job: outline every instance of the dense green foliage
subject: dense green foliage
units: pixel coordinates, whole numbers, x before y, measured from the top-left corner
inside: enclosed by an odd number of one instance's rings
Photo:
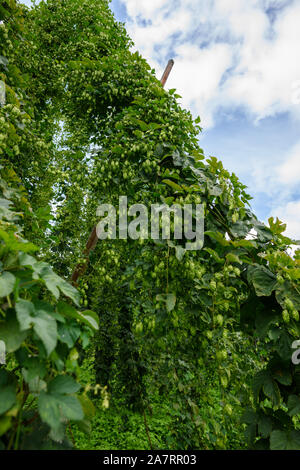
[[[0,108],[1,135],[0,144],[1,159],[0,172],[0,299],[0,339],[5,345],[7,366],[0,369],[0,448],[52,448],[71,445],[65,435],[65,429],[69,422],[76,421],[86,426],[86,414],[92,406],[85,394],[75,396],[81,387],[74,378],[78,372],[78,354],[76,344],[86,348],[92,331],[98,328],[98,317],[94,312],[80,311],[60,297],[65,294],[79,309],[80,296],[77,290],[54,272],[49,264],[45,262],[37,246],[25,239],[26,233],[33,240],[40,240],[49,223],[49,210],[40,207],[34,214],[27,197],[39,186],[40,171],[46,163],[48,155],[48,145],[44,139],[40,138],[38,124],[35,120],[32,105],[26,93],[29,78],[23,77],[14,60],[13,50],[19,42],[22,34],[21,11],[13,1],[1,3],[0,18],[4,21],[0,26],[0,56],[1,72],[0,77],[6,86],[6,101]],[[27,192],[24,185],[28,186]]]
[[[283,235],[286,226],[270,218],[268,227],[256,219],[249,205],[251,199],[234,173],[230,174],[215,157],[206,159],[197,139],[200,121],[178,105],[176,90],[165,91],[143,58],[130,50],[131,43],[122,25],[115,21],[106,0],[47,0],[29,10],[15,6],[15,1],[2,2],[0,12],[5,21],[0,27],[0,77],[8,86],[7,104],[0,108],[3,193],[1,204],[2,229],[0,295],[3,299],[0,334],[13,322],[20,331],[18,343],[10,352],[14,378],[2,371],[0,398],[16,385],[18,396],[1,411],[4,446],[18,446],[20,429],[30,431],[22,410],[30,380],[39,376],[48,389],[39,394],[37,409],[43,422],[50,426],[52,439],[62,440],[59,412],[68,420],[83,420],[83,408],[93,409],[88,397],[90,388],[105,387],[100,399],[108,406],[107,389],[110,396],[110,410],[99,410],[93,423],[91,442],[107,415],[125,420],[131,415],[134,423],[144,424],[149,446],[183,449],[265,448],[300,449],[299,413],[300,371],[291,361],[293,341],[300,338],[299,251],[292,259],[287,252],[292,241]],[[90,231],[97,222],[96,209],[101,202],[117,205],[121,195],[128,196],[128,203],[203,204],[205,213],[205,237],[203,250],[185,251],[185,240],[108,240],[99,242],[87,260],[82,254]],[[84,375],[84,367],[77,364],[83,357],[89,363],[89,373],[81,408],[73,395],[79,388],[68,374],[64,398],[73,402],[73,408],[55,407],[53,393],[60,393],[61,373]],[[78,304],[78,294],[66,281],[78,264],[83,265],[78,287],[82,295],[81,306],[88,311],[78,312],[71,304],[58,302],[59,290]],[[13,238],[16,231],[13,211],[23,211],[22,225],[26,238],[40,245],[39,262],[25,253],[36,250],[30,243],[20,246]],[[99,316],[99,330],[87,354],[83,348],[88,345],[87,329],[78,327],[80,319],[97,328]],[[148,423],[159,418],[168,428],[156,439]],[[28,361],[37,349],[43,368],[33,366],[28,378]],[[35,318],[53,324],[53,343],[49,338],[50,328],[37,328]],[[80,438],[76,427],[75,434],[79,447],[96,448]],[[19,188],[17,192],[8,191],[12,179]],[[79,341],[80,348],[74,352],[75,341]],[[119,441],[122,448],[133,444]],[[246,439],[241,435],[246,423]],[[22,352],[30,349],[30,358]]]

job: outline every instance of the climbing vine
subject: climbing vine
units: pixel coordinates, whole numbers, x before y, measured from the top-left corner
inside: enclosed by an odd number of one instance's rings
[[[63,279],[70,279],[77,265],[84,267],[77,284],[82,296],[79,312],[68,303],[51,305],[51,321],[72,329],[64,317],[81,318],[100,325],[94,341],[96,381],[108,388],[112,400],[121,398],[124,406],[141,412],[147,429],[147,414],[151,413],[151,395],[157,392],[171,401],[169,448],[227,449],[229,430],[246,428],[245,442],[252,448],[300,449],[299,412],[299,367],[291,362],[293,341],[300,338],[299,319],[300,297],[299,251],[292,257],[287,253],[294,241],[284,236],[285,224],[271,218],[266,226],[252,213],[247,188],[214,157],[206,158],[199,144],[200,118],[194,120],[190,112],[179,107],[176,90],[165,91],[144,59],[131,49],[132,44],[122,24],[116,22],[106,0],[43,0],[31,10],[18,7],[12,16],[12,2],[1,2],[8,16],[0,27],[0,36],[15,38],[13,47],[4,46],[0,53],[0,76],[14,92],[15,100],[0,108],[1,121],[0,154],[15,173],[33,209],[25,211],[24,226],[26,238],[41,245],[41,261],[28,261],[28,255],[21,255],[18,261],[33,279],[42,281],[58,301],[59,288],[65,287],[78,308],[78,293],[64,280],[54,284],[52,267]],[[197,251],[185,251],[185,240],[107,240],[99,242],[87,256],[83,251],[89,234],[97,222],[96,210],[100,202],[119,206],[119,196],[127,195],[128,204],[203,204],[205,220],[204,248]],[[17,306],[22,292],[18,289],[10,308],[15,308],[22,333],[18,349],[24,342],[23,333],[33,323],[23,313],[32,316],[35,299],[27,292],[23,311]],[[58,359],[45,344],[45,360],[54,361],[47,373],[57,366]],[[35,269],[36,263],[48,263],[46,278]],[[5,422],[10,422],[13,408],[13,404],[3,411]],[[6,328],[8,311],[3,307],[2,328]],[[84,343],[87,331],[83,328],[76,339]],[[77,391],[77,386],[70,382],[68,394]],[[210,388],[217,389],[217,397],[210,397]],[[0,281],[6,285],[7,274],[3,273]],[[22,24],[22,32],[15,32],[16,24]],[[6,387],[10,380],[6,375],[2,382]],[[18,103],[21,88],[24,104]],[[72,350],[74,344],[61,342]],[[50,383],[47,393],[57,386]],[[65,347],[64,360],[69,361]]]

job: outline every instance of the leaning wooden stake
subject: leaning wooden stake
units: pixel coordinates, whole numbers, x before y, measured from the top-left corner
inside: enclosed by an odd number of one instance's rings
[[[96,231],[96,227],[95,225],[90,235],[85,248],[83,254],[86,259],[85,263],[77,265],[72,275],[71,280],[74,285],[77,283],[79,277],[83,275],[87,267],[88,263],[88,258],[90,253],[95,247],[97,243],[98,239]],[[164,87],[167,81],[171,71],[174,65],[174,60],[170,59],[167,65],[160,81],[163,87]]]
[[[172,59],[170,59],[168,63],[161,79],[161,83],[163,87],[164,87],[167,81],[171,71],[174,65],[174,60]]]

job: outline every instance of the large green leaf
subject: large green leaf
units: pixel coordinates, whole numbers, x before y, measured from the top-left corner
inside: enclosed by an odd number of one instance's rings
[[[230,242],[219,232],[209,231],[207,231],[203,234],[209,236],[210,238],[216,241],[221,245],[225,247],[230,245]]]
[[[294,288],[294,287],[291,282],[286,281],[285,283],[281,284],[276,287],[276,298],[278,302],[281,306],[283,308],[285,308],[285,299],[288,298],[292,301],[294,305],[297,310],[300,310],[300,298],[299,289]]]
[[[56,428],[60,427],[62,417],[61,412],[59,406],[59,402],[56,397],[44,391],[42,391],[39,396],[38,401],[38,408],[41,419],[46,423],[52,428]]]
[[[37,377],[43,378],[46,374],[46,367],[45,363],[40,360],[39,358],[35,357],[30,357],[28,358],[27,358],[24,364],[24,366],[26,371],[27,381],[31,381]]]
[[[280,403],[280,391],[276,380],[272,377],[271,372],[267,370],[259,371],[255,376],[253,380],[253,390],[256,397],[257,397],[262,389],[264,393],[272,402],[277,407]]]
[[[162,183],[164,183],[171,187],[176,191],[182,192],[182,187],[173,181],[168,179],[164,179],[163,181],[162,179]]]
[[[42,311],[38,311],[38,315],[35,319],[34,324],[34,330],[39,337],[42,341],[49,356],[56,346],[58,334],[57,333],[57,327],[56,320],[46,313]]]
[[[176,295],[172,293],[168,294],[160,294],[156,296],[156,298],[158,301],[162,301],[166,303],[166,307],[168,312],[172,311],[175,307],[176,303]]]
[[[33,323],[33,319],[35,314],[35,308],[33,303],[24,299],[20,299],[16,302],[16,306],[17,318],[19,322],[21,330],[23,331],[29,329]]]
[[[258,420],[258,431],[260,435],[264,438],[270,437],[269,436],[272,430],[272,420],[267,416],[260,416]]]
[[[0,298],[8,296],[13,291],[16,279],[14,275],[12,273],[8,272],[3,272],[0,276]]]
[[[280,330],[280,335],[279,335],[277,340],[274,345],[276,350],[281,358],[286,361],[290,361],[291,359],[291,346],[292,340],[288,333],[284,329]]]
[[[48,389],[49,393],[56,394],[56,393],[63,394],[76,393],[81,387],[71,376],[63,375],[55,377],[49,384]]]
[[[4,413],[10,409],[16,402],[16,390],[15,386],[12,382],[11,376],[9,375],[7,371],[3,370],[0,370],[0,415]]]
[[[71,299],[75,304],[79,306],[80,300],[80,295],[78,291],[70,284],[65,280],[60,277],[54,272],[49,264],[44,262],[36,262],[32,267],[34,271],[33,277],[36,279],[40,278],[44,281],[46,285],[49,290],[53,294],[56,299],[58,299],[60,295],[60,291],[65,295]],[[29,258],[22,262],[30,262]]]
[[[296,395],[290,395],[288,398],[288,412],[290,416],[299,415],[300,415],[300,397]]]
[[[21,331],[20,328],[19,323],[13,311],[9,311],[7,319],[5,321],[0,323],[0,340],[4,341],[6,348],[6,352],[9,353],[16,351],[21,345],[27,336],[29,330]]]
[[[57,343],[57,326],[56,321],[51,315],[51,306],[48,314],[44,306],[43,308],[39,307],[40,303],[37,307],[31,302],[23,299],[19,299],[16,303],[16,307],[17,317],[22,331],[23,330],[27,330],[32,326],[36,334],[40,338],[44,345],[49,356],[55,348]]]
[[[60,280],[59,284],[58,284],[61,291],[68,297],[78,306],[79,306],[80,302],[80,295],[78,291],[72,285],[66,281],[59,278]]]
[[[98,330],[99,326],[99,319],[98,315],[94,312],[90,310],[88,310],[81,312],[77,311],[75,308],[68,304],[64,302],[59,302],[57,307],[58,311],[61,315],[64,315],[65,317],[72,318],[86,324],[94,330]]]
[[[60,407],[61,407],[62,412],[65,417],[73,421],[79,421],[83,419],[84,415],[82,407],[80,402],[77,397],[68,395],[64,395],[58,397]]]
[[[87,324],[89,326],[94,330],[98,330],[99,328],[99,319],[98,314],[90,310],[86,310],[82,312],[78,312],[79,317],[83,323]]]
[[[300,431],[287,431],[275,430],[271,433],[270,442],[270,446],[271,450],[300,450]]]
[[[74,396],[69,393],[74,393],[79,390],[80,385],[75,382],[75,380],[68,376],[58,376],[48,384],[48,391],[40,394],[38,402],[38,407],[41,418],[44,422],[48,424],[51,428],[55,429],[59,428],[63,419],[65,418],[76,421],[81,421],[84,417],[83,410],[79,400]]]
[[[12,407],[16,402],[16,391],[14,386],[12,385],[8,385],[6,386],[0,386],[0,414],[4,413]]]
[[[255,289],[257,296],[270,296],[275,289],[277,284],[277,280],[275,275],[269,270],[263,266],[257,265],[255,266],[248,266],[247,276],[248,278],[248,282],[252,283]]]
[[[272,240],[273,236],[273,234],[269,228],[259,222],[254,224],[254,229],[256,230],[257,234],[257,238],[259,241],[264,243],[269,241]]]

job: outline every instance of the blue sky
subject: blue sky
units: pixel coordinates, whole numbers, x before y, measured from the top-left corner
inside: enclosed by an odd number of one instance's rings
[[[203,129],[200,141],[206,155],[213,155],[221,159],[227,169],[237,174],[242,182],[247,185],[253,198],[252,208],[261,220],[266,221],[271,215],[280,217],[287,225],[287,234],[300,240],[300,63],[299,56],[300,34],[300,0],[112,0],[111,7],[117,20],[124,22],[128,32],[135,44],[133,50],[138,50],[156,71],[159,79],[169,58],[173,58],[176,62],[166,88],[175,88],[182,97],[181,104],[196,116],[200,115]]]

